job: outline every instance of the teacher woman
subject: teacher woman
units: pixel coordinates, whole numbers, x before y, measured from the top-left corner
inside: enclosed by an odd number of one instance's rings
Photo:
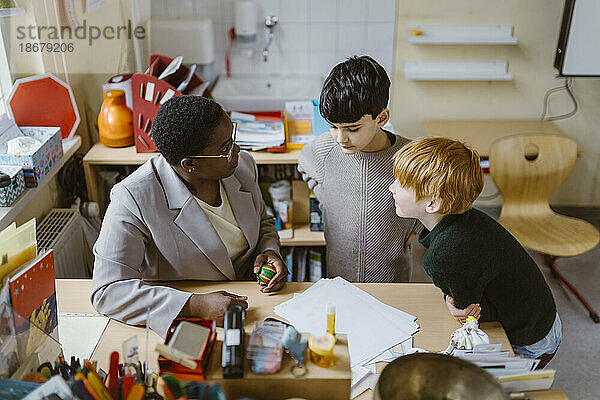
[[[98,312],[129,324],[147,324],[163,338],[173,319],[179,316],[192,316],[215,319],[221,324],[227,307],[237,303],[247,308],[247,298],[222,291],[204,294],[183,292],[166,286],[150,285],[145,281],[202,280],[249,280],[262,264],[272,263],[278,271],[268,286],[260,289],[264,292],[278,291],[285,284],[287,269],[280,256],[280,245],[273,218],[267,215],[258,183],[257,167],[251,155],[235,145],[236,126],[216,102],[197,96],[179,96],[171,99],[162,105],[152,125],[153,139],[160,154],[149,160],[111,190],[110,201],[94,251],[95,258],[91,302]]]

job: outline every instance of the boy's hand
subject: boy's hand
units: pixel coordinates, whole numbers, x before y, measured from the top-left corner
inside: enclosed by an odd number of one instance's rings
[[[454,304],[454,299],[450,296],[446,295],[446,304],[451,314],[457,321],[461,323],[465,323],[468,316],[472,316],[477,319],[479,319],[481,311],[482,310],[479,304],[472,304],[465,308],[466,309],[461,309],[457,308]]]
[[[270,250],[267,250],[257,256],[254,265],[254,273],[256,274],[260,272],[260,268],[265,264],[271,264],[275,267],[277,272],[266,287],[260,287],[260,292],[267,293],[277,291],[281,289],[284,285],[288,274],[288,270],[284,262],[278,257],[276,253]]]

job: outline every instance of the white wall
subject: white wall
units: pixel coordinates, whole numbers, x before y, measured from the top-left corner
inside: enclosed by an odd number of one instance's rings
[[[470,0],[433,0],[429,1],[403,0],[398,2],[395,59],[392,92],[392,120],[395,127],[408,137],[424,136],[423,119],[535,119],[540,117],[545,90],[563,83],[554,78],[557,72],[553,65],[564,1],[532,0],[481,0],[474,2]],[[579,103],[579,111],[573,118],[555,122],[566,134],[576,140],[584,155],[577,160],[573,173],[551,198],[551,204],[575,206],[600,206],[600,79],[575,79],[573,92]],[[519,44],[515,46],[500,46],[418,45],[407,43],[405,30],[408,24],[508,24],[513,25]],[[403,62],[420,60],[470,61],[503,60],[509,61],[509,70],[515,78],[510,82],[422,82],[405,80],[403,73]],[[570,111],[572,107],[566,93],[551,96],[550,111],[553,115]]]
[[[254,0],[258,7],[258,31],[257,50],[251,58],[235,50],[232,56],[232,73],[317,73],[326,75],[334,65],[352,55],[369,54],[382,64],[391,76],[393,60],[395,17],[396,0]],[[152,0],[152,17],[192,18],[197,17],[208,17],[213,20],[215,27],[216,65],[217,73],[225,73],[225,52],[227,45],[227,33],[233,22],[233,0]],[[272,52],[266,64],[262,59],[264,15],[279,15],[279,23],[275,29],[275,40],[272,47]]]
[[[80,150],[84,152],[97,140],[96,122],[102,99],[102,84],[109,77],[119,72],[129,71],[132,57],[131,44],[126,40],[95,40],[91,46],[86,40],[74,39],[69,42],[74,44],[74,52],[64,52],[64,60],[68,68],[70,84],[73,90],[81,118],[81,122],[76,133],[82,137],[82,146]],[[4,42],[7,48],[8,64],[14,79],[35,74],[52,73],[65,80],[61,53],[50,54],[46,53],[21,51],[20,44],[35,43],[48,41],[26,38],[19,41],[16,29],[20,26],[52,26],[56,24],[67,25],[64,20],[57,21],[53,7],[56,3],[60,13],[61,3],[50,0],[18,0],[18,5],[24,7],[27,12],[23,15],[0,19],[3,28]],[[87,24],[101,27],[123,25],[128,21],[131,4],[129,0],[113,0],[103,5],[101,9],[92,13],[85,13],[85,1],[74,1],[75,10],[80,21],[86,20]],[[31,201],[26,208],[14,219],[19,225],[33,217],[40,223],[49,211],[61,204],[63,193],[54,177]],[[150,0],[135,0],[147,4],[146,9],[150,7]],[[57,64],[52,56],[56,56]]]

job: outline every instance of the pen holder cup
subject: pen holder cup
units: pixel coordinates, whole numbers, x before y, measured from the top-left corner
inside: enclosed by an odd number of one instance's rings
[[[171,338],[180,322],[185,321],[205,327],[210,329],[210,333],[202,350],[198,356],[194,360],[197,364],[196,369],[191,369],[161,356],[158,357],[159,371],[160,375],[168,373],[182,380],[205,380],[209,360],[217,338],[216,325],[216,321],[211,319],[189,318],[175,318],[167,332],[165,344],[169,343]]]

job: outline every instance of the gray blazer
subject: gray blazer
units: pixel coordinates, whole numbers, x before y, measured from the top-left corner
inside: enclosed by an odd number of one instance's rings
[[[267,215],[258,183],[257,167],[251,155],[240,151],[238,166],[233,175],[221,181],[237,221],[249,244],[249,249],[232,263],[225,247],[206,215],[174,170],[161,155],[153,157],[111,190],[110,203],[106,212],[99,237],[93,248],[95,257],[91,302],[98,312],[129,324],[146,324],[164,338],[170,325],[192,294],[164,286],[150,285],[144,281],[201,280],[217,281],[249,279],[256,256],[263,251],[272,250],[279,254],[280,244],[273,218]]]

